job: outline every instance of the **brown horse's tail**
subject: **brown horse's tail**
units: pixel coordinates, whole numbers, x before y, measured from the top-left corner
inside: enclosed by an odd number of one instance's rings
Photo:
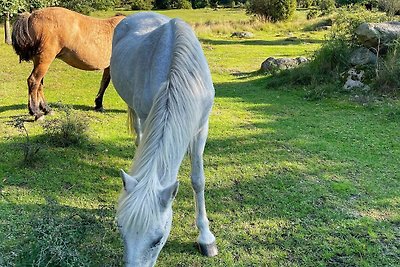
[[[38,54],[39,47],[39,43],[35,41],[32,37],[29,32],[29,21],[30,13],[26,12],[21,14],[14,24],[12,34],[12,44],[15,51],[18,56],[19,54],[20,61],[29,61],[34,55]]]

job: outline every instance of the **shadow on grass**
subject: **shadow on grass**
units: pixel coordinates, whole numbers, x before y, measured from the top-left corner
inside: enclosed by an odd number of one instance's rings
[[[75,110],[86,111],[91,111],[95,110],[94,107],[90,106],[82,105],[72,105],[71,108]],[[128,111],[121,109],[109,109],[105,107],[103,112],[102,110],[101,114],[102,113],[125,113]]]
[[[8,111],[12,111],[26,108],[26,109],[28,113],[27,105],[25,104],[14,104],[16,105],[0,106],[0,113]]]
[[[341,145],[350,146],[353,139],[344,139],[338,124],[347,130],[346,122],[354,116],[355,110],[348,113],[330,105],[303,101],[301,93],[265,89],[265,77],[250,81],[240,80],[235,83],[215,84],[218,100],[229,99],[225,106],[241,105],[240,110],[251,114],[250,121],[231,121],[228,134],[209,138],[205,154],[205,172],[215,175],[214,179],[207,178],[206,193],[208,215],[220,249],[220,256],[213,259],[201,258],[194,243],[197,233],[193,226],[194,215],[192,195],[191,183],[187,177],[182,179],[179,193],[174,205],[175,214],[180,220],[174,220],[173,235],[161,253],[167,255],[182,253],[187,267],[192,262],[201,262],[201,266],[217,265],[232,266],[288,265],[311,266],[320,265],[343,266],[357,266],[361,261],[373,266],[383,265],[393,266],[398,258],[396,244],[398,223],[395,219],[381,220],[359,214],[360,207],[368,209],[384,198],[367,191],[364,185],[370,176],[364,177],[362,160],[351,154],[347,158],[331,156],[329,148]],[[22,238],[12,243],[11,239],[0,238],[0,254],[9,256],[15,253],[30,264],[43,252],[42,248],[61,248],[52,244],[52,240],[67,240],[63,254],[57,254],[77,265],[91,262],[95,266],[114,266],[122,263],[122,245],[113,223],[114,211],[109,209],[104,212],[101,208],[84,209],[58,204],[56,198],[73,196],[83,201],[91,199],[110,205],[110,195],[117,194],[121,187],[118,170],[133,159],[134,147],[132,139],[121,142],[90,141],[82,146],[63,148],[48,146],[42,151],[42,160],[32,167],[21,167],[18,163],[17,145],[25,140],[21,138],[14,138],[0,143],[0,149],[3,153],[0,159],[0,187],[12,186],[46,200],[46,204],[31,205],[20,203],[13,203],[7,195],[0,200],[0,236],[5,233]],[[385,208],[396,210],[396,195],[391,191],[384,191],[384,197],[392,199]],[[322,132],[333,131],[336,140],[325,140]],[[326,127],[326,121],[341,118],[333,128]],[[58,251],[44,250],[46,260]],[[389,181],[380,178],[373,182],[374,186]],[[33,141],[44,142],[47,136],[39,136]],[[356,135],[357,129],[353,128],[349,135]],[[183,170],[190,168],[185,162]],[[13,228],[14,221],[20,225]],[[191,241],[186,241],[188,232]]]
[[[258,45],[263,46],[273,46],[292,45],[296,45],[304,43],[313,43],[320,44],[324,42],[323,40],[314,39],[308,38],[299,38],[291,37],[293,38],[288,38],[277,40],[270,41],[264,40],[219,40],[200,38],[200,41],[205,44],[212,45],[250,45],[254,46]]]

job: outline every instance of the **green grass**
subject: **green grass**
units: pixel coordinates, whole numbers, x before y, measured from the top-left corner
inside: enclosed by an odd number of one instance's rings
[[[206,192],[207,209],[212,229],[216,236],[220,254],[214,258],[201,257],[194,244],[197,234],[194,224],[194,208],[189,176],[189,161],[185,160],[179,173],[180,189],[174,204],[174,219],[171,234],[158,260],[158,266],[399,266],[400,222],[400,191],[398,170],[400,159],[400,105],[398,99],[361,105],[342,96],[314,101],[305,101],[306,90],[299,88],[266,88],[269,77],[256,74],[262,61],[269,56],[298,56],[311,54],[323,41],[324,32],[303,31],[299,21],[282,24],[257,26],[254,39],[238,40],[214,31],[198,31],[211,69],[216,90],[216,99],[210,119],[210,132],[205,154]],[[122,266],[123,247],[114,219],[114,209],[121,186],[118,169],[129,169],[135,150],[133,139],[126,133],[126,106],[111,86],[105,94],[105,114],[91,111],[102,73],[76,70],[59,61],[53,63],[45,79],[45,96],[54,108],[56,119],[61,113],[58,102],[72,107],[75,113],[89,120],[88,140],[82,144],[63,148],[49,143],[40,123],[25,122],[33,144],[41,144],[37,160],[28,165],[23,162],[23,152],[19,145],[25,142],[25,137],[9,124],[19,117],[28,119],[26,79],[32,68],[31,63],[18,64],[18,59],[10,46],[0,44],[0,103],[0,266]],[[209,10],[197,11],[174,11],[187,18],[194,14],[192,23],[224,17],[234,20],[246,19],[242,11],[219,11],[218,15]],[[309,35],[316,41],[309,44],[285,42],[291,25],[295,36]]]

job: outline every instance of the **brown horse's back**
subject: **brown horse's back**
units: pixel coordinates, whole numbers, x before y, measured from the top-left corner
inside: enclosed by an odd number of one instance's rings
[[[85,70],[89,70],[104,69],[108,67],[110,62],[112,37],[115,26],[124,18],[120,16],[107,19],[98,19],[86,16],[63,8],[55,7],[51,7],[32,12],[30,16],[25,18],[25,24],[28,28],[29,37],[33,45],[36,49],[32,54],[41,54],[41,60],[45,60],[56,57],[64,61],[74,67]],[[19,54],[22,60],[28,60],[32,58],[32,55],[23,57]]]

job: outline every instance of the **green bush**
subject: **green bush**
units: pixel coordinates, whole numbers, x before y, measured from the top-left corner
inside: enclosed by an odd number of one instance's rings
[[[312,6],[313,2],[313,0],[297,0],[297,6],[303,8],[308,8]]]
[[[69,108],[63,107],[63,113],[60,118],[53,119],[45,121],[42,126],[47,136],[49,142],[55,145],[63,147],[67,147],[73,145],[78,145],[82,144],[86,141],[88,137],[87,133],[88,129],[88,123],[87,119],[79,115]]]
[[[155,0],[154,3],[154,7],[158,9],[191,9],[192,7],[192,5],[190,1],[188,0]]]
[[[192,0],[191,4],[192,6],[192,8],[196,9],[200,8],[204,8],[208,6],[209,6],[209,1],[207,0]]]
[[[253,14],[259,17],[260,19],[273,22],[282,21],[289,19],[293,14],[296,8],[296,0],[249,0],[246,10],[247,14]]]
[[[77,12],[84,14],[88,14],[93,11],[98,10],[105,10],[113,8],[116,4],[118,0],[90,0],[86,1],[80,0],[59,0],[58,5]]]
[[[308,19],[306,20],[310,20],[316,18],[318,14],[318,11],[315,9],[310,9],[307,14],[306,18]]]
[[[335,0],[320,0],[319,4],[319,8],[321,11],[323,15],[328,14],[335,10]]]
[[[151,10],[153,7],[153,1],[151,0],[133,0],[131,4],[131,9],[134,10]]]

